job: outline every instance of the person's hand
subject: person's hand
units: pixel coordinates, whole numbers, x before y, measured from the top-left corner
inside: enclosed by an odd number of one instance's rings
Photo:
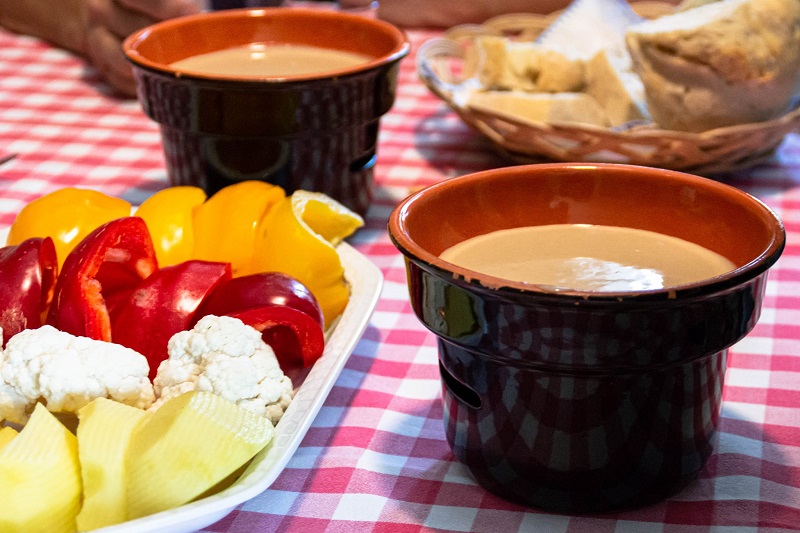
[[[85,0],[83,17],[86,25],[84,52],[87,58],[106,80],[118,91],[127,96],[135,96],[135,86],[131,66],[122,52],[121,43],[129,35],[137,30],[162,20],[199,12],[202,8],[197,0]]]

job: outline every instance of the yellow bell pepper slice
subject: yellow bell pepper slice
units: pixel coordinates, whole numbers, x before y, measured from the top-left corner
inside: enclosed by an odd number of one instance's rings
[[[18,244],[29,238],[50,236],[54,242],[60,269],[70,251],[88,234],[100,225],[110,221],[130,215],[131,207],[129,202],[92,190],[67,187],[52,192],[32,201],[23,208],[12,223],[7,240],[8,245]]]
[[[298,190],[274,207],[266,216],[256,246],[254,261],[255,271],[277,271],[291,275],[307,286],[317,299],[324,314],[326,328],[342,313],[347,304],[350,294],[343,267],[335,246],[365,224],[359,215],[326,195],[320,193]]]
[[[194,248],[194,236],[193,215],[195,210],[206,201],[207,196],[202,188],[190,186],[176,186],[164,189],[155,193],[145,200],[136,211],[136,215],[144,219],[152,238],[159,266],[164,267],[174,265],[192,259]]]
[[[194,259],[231,263],[232,272],[234,276],[253,272],[253,254],[257,232],[265,215],[286,196],[283,188],[265,182],[250,180],[227,186],[213,195],[194,211]]]

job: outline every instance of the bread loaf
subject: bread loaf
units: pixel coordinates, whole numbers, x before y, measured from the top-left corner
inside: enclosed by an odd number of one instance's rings
[[[800,0],[720,0],[634,25],[628,29],[626,40],[636,71],[643,81],[648,109],[654,121],[662,128],[697,132],[730,125],[768,120],[784,113],[797,89],[798,74],[800,70]]]
[[[467,106],[474,109],[486,111],[496,114],[509,116],[513,118],[548,124],[567,124],[572,123],[591,124],[601,127],[606,127],[610,124],[601,107],[594,98],[584,93],[537,93],[518,91],[475,91],[469,95]]]

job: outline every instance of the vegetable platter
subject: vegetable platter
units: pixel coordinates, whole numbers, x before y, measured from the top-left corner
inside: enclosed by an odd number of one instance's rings
[[[236,481],[226,489],[213,495],[176,508],[97,530],[105,533],[150,532],[176,533],[194,531],[220,520],[240,504],[256,496],[268,488],[281,472],[299,445],[364,331],[378,300],[383,283],[382,273],[374,264],[347,243],[342,242],[336,246],[350,290],[350,297],[342,315],[326,332],[326,341],[323,354],[308,371],[302,380],[292,376],[297,386],[294,398],[276,427],[272,442],[256,456]],[[9,229],[1,229],[0,242],[5,242]]]
[[[137,207],[94,190],[60,188],[25,205],[8,229],[0,256],[5,292],[0,322],[4,346],[0,359],[0,468],[3,488],[16,498],[0,517],[14,531],[189,531],[212,523],[269,486],[291,457],[358,341],[377,302],[382,282],[380,271],[343,240],[364,224],[361,217],[324,194],[306,191],[285,192],[281,187],[254,180],[231,185],[210,196],[197,187],[171,187],[155,193]]]

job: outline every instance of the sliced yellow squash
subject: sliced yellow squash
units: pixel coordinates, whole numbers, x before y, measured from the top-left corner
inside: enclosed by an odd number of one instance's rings
[[[78,411],[79,424],[77,432],[84,498],[83,506],[77,517],[77,526],[79,531],[88,531],[127,521],[126,482],[125,462],[131,435],[136,425],[151,415],[146,411],[104,398],[97,398]]]
[[[75,518],[79,511],[81,503],[81,478],[76,438],[41,404],[37,404],[28,423],[13,439],[0,450],[0,493],[2,500],[0,507],[0,530],[4,533],[41,532],[56,533],[76,531]]]
[[[136,428],[132,434],[128,456],[128,481],[127,494],[129,518],[133,519],[183,505],[203,494],[249,460],[269,443],[275,431],[270,421],[223,398],[208,392],[193,391],[168,400],[150,417]]]
[[[0,451],[16,437],[18,433],[14,428],[10,427],[2,427],[0,430]]]

